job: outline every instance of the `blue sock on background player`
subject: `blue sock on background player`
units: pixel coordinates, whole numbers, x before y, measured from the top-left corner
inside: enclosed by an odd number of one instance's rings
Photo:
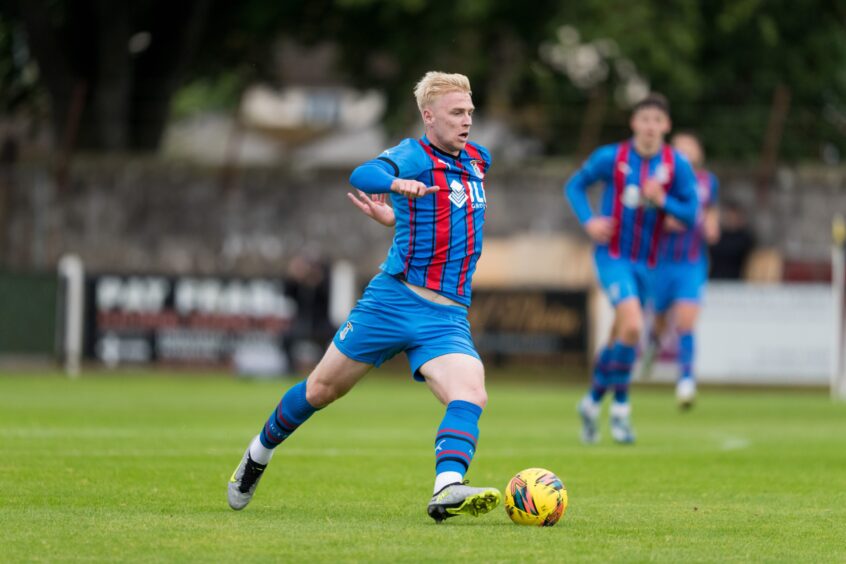
[[[693,360],[695,349],[694,334],[689,332],[679,334],[679,343],[678,360],[681,370],[680,379],[693,379]]]
[[[601,350],[596,359],[593,372],[593,377],[592,386],[590,392],[590,396],[594,403],[600,403],[607,390],[608,384],[608,378],[607,374],[612,356],[612,350],[610,346],[606,345]]]
[[[620,404],[624,404],[628,402],[629,394],[629,386],[632,370],[636,357],[636,347],[625,344],[621,341],[615,341],[611,354],[611,359],[609,363],[609,383],[613,385],[614,389],[614,402]]]
[[[483,410],[480,406],[463,400],[454,400],[447,405],[446,412],[438,430],[435,441],[436,473],[435,494],[447,485],[462,481],[475,453],[479,433],[478,422]]]
[[[271,414],[258,437],[253,442],[250,447],[250,458],[260,464],[267,464],[272,456],[273,449],[280,444],[317,410],[306,399],[306,381],[304,380],[291,388],[284,394],[277,407]]]

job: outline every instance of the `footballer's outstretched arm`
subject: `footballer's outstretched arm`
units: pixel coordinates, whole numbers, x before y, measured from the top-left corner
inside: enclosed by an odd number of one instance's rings
[[[359,166],[351,173],[350,182],[357,189],[370,194],[377,194],[395,192],[409,198],[419,198],[438,191],[439,187],[430,187],[416,180],[401,178],[394,175],[396,166],[384,160],[376,158]]]

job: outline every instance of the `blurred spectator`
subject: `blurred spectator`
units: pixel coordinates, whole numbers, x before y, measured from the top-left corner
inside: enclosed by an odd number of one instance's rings
[[[7,223],[11,205],[12,191],[14,183],[15,169],[18,160],[19,150],[18,140],[12,135],[6,135],[0,146],[0,264],[2,264],[6,245],[5,236]]]
[[[745,265],[755,245],[754,236],[749,227],[746,214],[741,205],[734,201],[726,201],[723,205],[721,217],[721,237],[710,249],[710,278],[715,279],[742,279]]]
[[[289,293],[297,302],[298,310],[292,327],[285,344],[286,351],[291,362],[291,369],[298,374],[307,374],[317,364],[327,343],[332,337],[336,328],[331,325],[328,318],[329,286],[329,266],[318,256],[308,253],[301,253],[292,257],[288,264],[286,282]]]

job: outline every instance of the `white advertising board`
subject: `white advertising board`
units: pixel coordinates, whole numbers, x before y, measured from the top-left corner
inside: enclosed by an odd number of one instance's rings
[[[695,370],[699,382],[776,385],[828,385],[839,355],[835,338],[837,325],[835,296],[830,284],[752,284],[740,282],[714,281],[709,283],[697,328]],[[675,342],[671,337],[652,372],[652,379],[656,381],[675,381],[677,369],[673,361]],[[613,312],[605,299],[597,311],[593,326],[597,329],[594,343],[605,343]],[[641,380],[639,367],[633,371],[635,381]]]
[[[709,284],[697,331],[698,352],[695,366],[701,381],[828,385],[834,360],[835,304],[831,286],[827,284],[798,284],[758,285],[724,282],[714,282]]]

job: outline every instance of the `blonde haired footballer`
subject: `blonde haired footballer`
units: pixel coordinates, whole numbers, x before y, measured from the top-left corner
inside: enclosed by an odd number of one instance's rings
[[[348,196],[368,216],[394,229],[393,243],[379,273],[374,277],[314,371],[304,380],[287,391],[261,430],[248,447],[229,484],[228,497],[231,508],[240,510],[249,503],[275,449],[314,413],[342,397],[371,370],[402,351],[407,357],[413,379],[424,383],[446,408],[433,442],[435,469],[434,491],[426,511],[437,523],[456,515],[479,515],[491,511],[502,499],[497,488],[471,487],[463,480],[477,449],[480,417],[487,402],[484,369],[470,335],[467,312],[471,299],[471,281],[481,250],[486,207],[484,179],[492,161],[487,149],[468,140],[474,111],[469,81],[464,75],[428,72],[413,89],[426,133],[419,139],[408,139],[355,169],[349,180],[359,192]]]

